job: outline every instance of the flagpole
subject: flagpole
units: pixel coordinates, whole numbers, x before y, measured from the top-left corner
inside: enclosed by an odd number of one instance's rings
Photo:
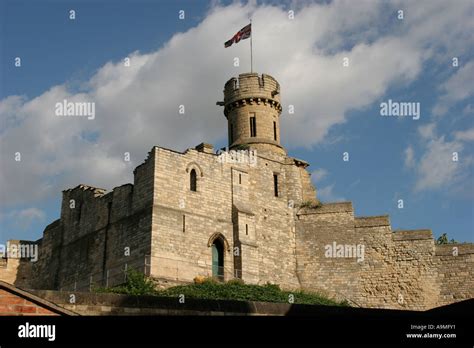
[[[253,29],[251,25],[250,43],[251,62],[251,73],[253,73],[253,52],[252,43],[253,33]],[[252,24],[252,20],[250,17],[250,24]]]

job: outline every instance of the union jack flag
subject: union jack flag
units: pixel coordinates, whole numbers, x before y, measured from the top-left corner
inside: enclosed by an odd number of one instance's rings
[[[244,27],[238,32],[229,40],[225,42],[225,48],[230,47],[233,43],[237,43],[241,40],[248,39],[251,35],[251,23]]]

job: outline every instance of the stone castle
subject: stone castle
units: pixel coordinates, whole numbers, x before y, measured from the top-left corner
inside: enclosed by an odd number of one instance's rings
[[[107,193],[102,189],[81,185],[64,191],[60,218],[46,227],[43,238],[35,242],[39,248],[38,262],[9,259],[0,271],[0,278],[23,287],[39,289],[86,290],[96,285],[111,286],[123,282],[125,269],[134,268],[146,273],[162,287],[193,281],[196,276],[212,276],[225,280],[239,278],[250,284],[276,283],[285,289],[302,289],[319,292],[364,307],[426,309],[474,297],[474,244],[436,245],[430,230],[391,231],[389,216],[355,217],[352,202],[321,204],[317,199],[305,161],[289,156],[280,142],[280,85],[271,75],[246,73],[226,81],[223,101],[216,104],[223,106],[228,123],[229,151],[215,151],[212,145],[203,143],[182,153],[156,146],[151,149],[146,160],[134,170],[134,183],[120,186]]]

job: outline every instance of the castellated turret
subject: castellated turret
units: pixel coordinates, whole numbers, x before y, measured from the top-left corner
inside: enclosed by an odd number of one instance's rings
[[[256,73],[244,73],[227,81],[224,90],[224,103],[217,103],[224,106],[224,113],[228,121],[228,126],[229,148],[235,148],[244,145],[248,145],[260,152],[266,152],[270,151],[279,154],[286,155],[286,150],[280,145],[280,126],[279,119],[282,109],[280,102],[280,86],[277,80],[270,75],[264,74],[260,76]]]

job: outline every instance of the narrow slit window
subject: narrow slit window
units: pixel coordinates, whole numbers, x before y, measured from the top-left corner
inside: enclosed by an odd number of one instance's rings
[[[197,191],[197,177],[195,169],[192,169],[190,173],[190,190],[193,191]]]
[[[241,175],[239,172],[239,184],[243,183],[241,181]]]
[[[246,235],[248,235],[248,224],[245,225],[246,229]]]
[[[82,211],[82,204],[79,204],[77,208],[77,223],[80,223]],[[109,207],[109,212],[110,210],[110,205]],[[111,204],[110,202],[109,204]],[[110,217],[110,214],[109,215]]]
[[[276,174],[273,175],[274,187],[274,196],[277,197],[279,196],[278,187],[278,175]]]
[[[250,119],[250,136],[252,137],[256,137],[257,133],[256,126],[256,118],[255,116],[251,116]]]
[[[79,208],[78,211],[78,221],[82,220],[81,219],[82,209],[82,204],[80,204],[78,208]]]
[[[273,121],[273,126],[274,140],[277,141],[277,134],[276,123],[277,122]]]
[[[186,218],[184,214],[182,217],[182,229],[183,233],[185,232],[186,228]]]

